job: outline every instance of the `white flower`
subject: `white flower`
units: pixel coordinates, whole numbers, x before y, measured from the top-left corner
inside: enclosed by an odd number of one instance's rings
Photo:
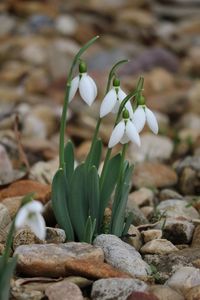
[[[109,113],[111,112],[113,113],[117,113],[119,109],[121,103],[127,95],[125,93],[120,87],[121,86],[113,86],[111,90],[106,94],[101,104],[100,111],[100,116],[101,118],[105,116]],[[128,101],[125,106],[125,107],[129,112],[130,118],[134,117],[133,116],[133,110],[130,101]]]
[[[97,87],[93,79],[86,73],[79,73],[81,74],[77,76],[72,80],[70,89],[69,98],[69,102],[71,102],[77,91],[79,88],[79,91],[80,95],[85,102],[90,106],[94,101],[97,95]]]
[[[112,132],[108,145],[109,148],[111,148],[115,146],[118,143],[124,144],[128,142],[129,141],[136,143],[139,147],[141,145],[140,138],[138,133],[133,123],[130,119],[124,119],[117,124]]]
[[[16,228],[20,228],[26,226],[26,225],[30,227],[30,228],[35,234],[38,238],[42,240],[45,239],[46,229],[45,223],[44,219],[41,214],[43,210],[43,206],[42,205],[39,201],[33,200],[32,201],[22,206],[19,210],[16,217],[15,222],[15,226]]]
[[[133,122],[138,132],[142,132],[141,131],[144,127],[146,120],[149,127],[152,131],[153,133],[157,134],[158,132],[158,124],[155,116],[153,112],[145,105],[139,105],[135,111],[133,115]]]

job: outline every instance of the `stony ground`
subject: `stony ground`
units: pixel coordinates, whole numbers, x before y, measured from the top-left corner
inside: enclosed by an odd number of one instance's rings
[[[36,192],[38,198],[45,206],[44,214],[48,228],[46,242],[39,241],[28,228],[17,231],[14,238],[13,250],[19,257],[16,276],[12,282],[12,299],[97,299],[196,300],[200,299],[200,97],[200,5],[199,0],[116,0],[61,1],[51,0],[41,1],[12,0],[0,2],[0,183],[0,252],[3,252],[6,236],[12,219],[19,206],[22,195],[32,191]],[[110,235],[101,235],[96,238],[93,245],[78,243],[65,243],[66,237],[64,231],[55,227],[56,223],[51,208],[51,181],[58,164],[58,132],[67,70],[72,58],[81,45],[96,34],[101,36],[99,40],[85,55],[90,73],[98,83],[99,87],[98,99],[90,110],[78,97],[71,103],[68,119],[67,137],[71,137],[75,144],[77,161],[83,160],[88,149],[105,88],[107,74],[113,63],[123,58],[128,58],[132,61],[121,69],[120,73],[123,89],[128,92],[134,87],[139,76],[145,76],[145,94],[148,106],[156,112],[160,129],[158,137],[151,134],[148,129],[143,132],[141,150],[130,144],[128,158],[135,166],[132,189],[126,209],[132,211],[135,217],[125,241]],[[114,120],[107,117],[101,129],[101,135],[106,146]]]

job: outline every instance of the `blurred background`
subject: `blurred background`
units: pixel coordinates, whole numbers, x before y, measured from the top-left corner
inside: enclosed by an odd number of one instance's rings
[[[23,176],[23,165],[31,169],[30,178],[50,184],[52,175],[57,167],[59,119],[61,115],[65,84],[69,67],[73,57],[82,45],[95,35],[100,35],[99,39],[84,56],[88,64],[88,72],[95,80],[99,86],[98,99],[90,109],[77,96],[70,105],[66,134],[76,143],[77,160],[82,160],[87,152],[99,112],[99,106],[104,95],[108,72],[114,63],[121,59],[127,58],[131,61],[119,69],[122,89],[127,93],[134,88],[140,75],[145,77],[144,94],[147,99],[147,104],[156,114],[159,122],[160,132],[157,137],[145,130],[142,136],[142,146],[139,150],[131,145],[129,151],[129,159],[134,162],[155,161],[170,165],[189,155],[199,156],[200,150],[200,34],[200,0],[56,0],[0,0],[0,156],[1,184],[5,184]],[[107,143],[113,124],[113,118],[109,115],[105,120],[101,130],[102,140]],[[192,193],[196,193],[196,187],[193,187]]]

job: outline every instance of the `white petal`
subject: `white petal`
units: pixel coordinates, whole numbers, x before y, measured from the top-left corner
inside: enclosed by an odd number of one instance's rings
[[[92,85],[93,85],[95,95],[95,99],[97,95],[97,87],[95,81],[92,79],[93,78],[88,75],[88,79],[90,80]]]
[[[26,223],[26,225],[30,227],[30,228],[38,238],[42,240],[45,239],[46,228],[44,218],[39,214],[35,214],[29,218]]]
[[[138,107],[134,113],[133,116],[133,122],[138,132],[140,132],[144,127],[146,119],[146,114],[145,116],[144,108],[142,106],[138,106]]]
[[[33,200],[32,201],[28,203],[25,205],[24,204],[24,208],[25,208],[29,211],[27,212],[41,213],[43,210],[43,206],[39,201]]]
[[[139,146],[141,145],[141,143],[139,135],[133,123],[129,120],[128,119],[126,126],[126,135],[129,137],[130,141],[134,142],[135,143]]]
[[[118,93],[118,99],[120,100],[120,104],[122,102],[127,95],[126,94],[121,88],[119,88]]]
[[[125,130],[125,126],[124,121],[122,121],[118,123],[112,132],[109,142],[108,147],[111,148],[113,147],[120,141],[124,134]]]
[[[121,144],[125,144],[129,142],[130,139],[129,138],[126,133],[126,131],[120,141]]]
[[[114,114],[117,114],[120,106],[119,100],[117,100],[111,112]]]
[[[103,100],[101,104],[100,111],[100,116],[101,118],[105,116],[106,115],[111,112],[115,105],[117,101],[117,97],[116,92],[114,88],[112,88],[106,95]]]
[[[133,120],[133,115],[134,115],[131,103],[132,102],[128,101],[125,106],[128,111],[129,111],[129,115],[132,120]]]
[[[69,102],[71,102],[77,91],[79,84],[79,76],[77,76],[72,80],[71,85],[71,86],[69,94]]]
[[[80,80],[79,85],[79,91],[82,98],[89,106],[92,104],[95,99],[96,92],[93,83],[92,84],[91,80],[87,74],[83,74]]]
[[[151,110],[146,107],[145,109],[146,115],[148,126],[149,126],[153,133],[157,134],[158,132],[158,124],[155,116]]]
[[[18,228],[23,227],[25,225],[28,214],[29,213],[26,208],[26,205],[21,208],[19,210],[16,216],[15,223],[15,227]]]

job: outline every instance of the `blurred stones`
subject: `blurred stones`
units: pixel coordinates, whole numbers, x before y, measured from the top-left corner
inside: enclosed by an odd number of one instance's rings
[[[140,249],[141,253],[146,254],[167,254],[178,250],[171,242],[165,239],[155,239],[148,242]]]
[[[13,169],[12,164],[9,158],[5,148],[1,145],[0,146],[0,184],[3,184],[9,181],[13,176],[12,171],[13,173]]]
[[[153,203],[154,194],[152,190],[144,187],[136,191],[132,192],[129,196],[128,201],[129,205],[128,205],[130,208],[132,202],[140,207],[148,205],[152,205]]]
[[[153,134],[149,133],[143,133],[141,137],[141,146],[140,148],[136,147],[133,143],[130,145],[129,152],[129,157],[133,162],[137,161],[138,162],[147,160],[152,161],[164,161],[170,159],[173,149],[173,144],[171,140],[167,137],[161,136],[157,136]]]
[[[12,17],[8,15],[2,14],[0,16],[0,38],[4,37],[9,34],[15,29],[16,25],[16,23],[15,18]]]
[[[35,180],[41,183],[46,184],[51,184],[53,177],[58,167],[58,160],[56,157],[56,159],[46,162],[40,161],[33,165],[30,171],[29,177],[31,180]]]
[[[108,279],[101,279],[97,281],[93,284],[91,295],[92,299],[97,300],[102,300],[115,299],[126,300],[129,295],[130,295],[132,291],[144,291],[147,287],[147,285],[143,282],[139,280],[135,279],[117,279],[112,278]]]
[[[55,24],[57,31],[63,35],[71,35],[75,34],[75,33],[77,29],[78,25],[75,19],[70,15],[60,15],[57,19]]]
[[[169,189],[164,189],[160,191],[159,198],[162,202],[164,200],[175,199],[183,199],[183,196],[178,193],[177,191]]]
[[[1,243],[6,241],[7,236],[11,222],[11,220],[8,209],[7,208],[7,207],[0,203],[0,241]]]
[[[175,185],[177,182],[177,176],[173,169],[163,164],[155,162],[145,162],[137,164],[133,176],[133,185],[138,188],[144,186],[150,188],[158,188],[169,187]]]
[[[167,286],[157,285],[152,285],[154,286],[150,286],[149,290],[156,296],[157,296],[159,300],[172,300],[170,299],[177,300],[184,300],[184,297],[180,294],[174,290]]]

